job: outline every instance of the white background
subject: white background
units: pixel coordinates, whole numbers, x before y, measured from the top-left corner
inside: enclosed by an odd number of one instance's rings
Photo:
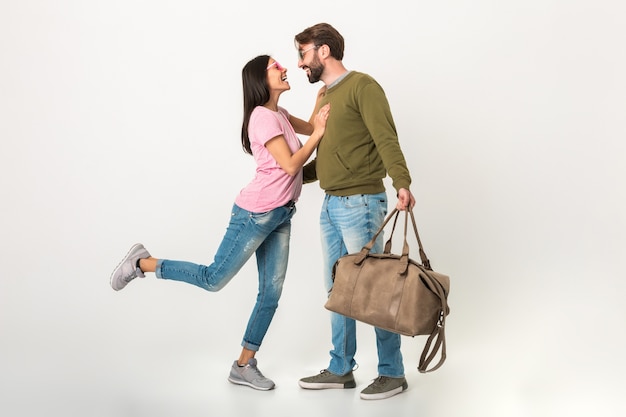
[[[505,416],[624,416],[624,399],[624,258],[626,246],[625,186],[626,36],[623,1],[549,0],[509,1],[396,1],[238,2],[109,0],[78,1],[8,0],[0,4],[0,414],[4,416],[122,416],[269,415],[281,410],[298,415],[336,415]],[[321,276],[318,217],[322,194],[317,184],[305,186],[293,224],[290,266],[281,304],[258,358],[263,372],[277,382],[277,390],[262,393],[226,383],[226,375],[235,357],[257,288],[254,260],[221,293],[213,294],[181,283],[157,281],[152,274],[117,293],[108,286],[110,273],[133,243],[140,241],[157,257],[209,263],[225,229],[234,197],[253,175],[254,161],[241,151],[241,67],[257,54],[270,54],[287,67],[291,87],[279,103],[303,119],[309,117],[319,84],[310,85],[297,66],[293,35],[321,20],[333,24],[346,38],[345,66],[373,75],[386,90],[412,176],[418,226],[433,268],[451,276],[450,313],[447,324],[448,360],[440,370],[423,376],[415,370],[424,338],[402,338],[409,392],[382,402],[360,401],[356,390],[309,392],[297,388],[297,379],[317,372],[328,364],[329,328]],[[377,375],[373,331],[360,325],[357,380],[360,389]]]

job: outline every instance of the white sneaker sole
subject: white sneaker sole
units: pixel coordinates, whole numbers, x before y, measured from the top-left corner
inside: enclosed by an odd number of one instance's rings
[[[247,381],[233,378],[229,376],[228,381],[234,384],[238,385],[242,385],[250,387],[254,389],[265,391],[266,391],[274,389],[275,385],[273,385],[270,387],[263,387],[255,385]]]
[[[377,400],[389,398],[398,394],[399,394],[404,391],[404,388],[401,386],[397,388],[392,390],[380,393],[372,394],[366,394],[362,393],[360,394],[360,398],[366,400]]]
[[[342,389],[355,388],[353,387],[347,387],[346,388],[345,383],[313,383],[309,382],[299,381],[299,385],[301,388],[308,389]]]

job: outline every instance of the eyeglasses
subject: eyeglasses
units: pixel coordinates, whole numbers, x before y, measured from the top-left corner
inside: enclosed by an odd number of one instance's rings
[[[315,45],[311,47],[310,47],[305,50],[298,50],[298,56],[300,60],[303,60],[304,57],[307,52],[313,49],[317,49],[320,47],[316,45]]]
[[[275,66],[279,71],[282,71],[286,69],[277,61],[274,61],[273,63],[267,66],[266,70],[268,70]]]

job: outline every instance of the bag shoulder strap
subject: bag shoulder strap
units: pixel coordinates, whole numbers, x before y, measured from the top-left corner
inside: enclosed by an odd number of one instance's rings
[[[441,367],[445,361],[447,354],[446,349],[445,326],[446,317],[449,312],[449,307],[447,301],[447,292],[442,283],[433,276],[430,262],[424,250],[418,231],[413,211],[408,209],[407,218],[410,214],[414,231],[419,248],[419,253],[422,264],[425,277],[424,282],[432,292],[437,295],[441,303],[438,322],[433,331],[429,336],[421,355],[418,367],[419,373],[425,373],[434,371]],[[429,369],[427,369],[439,351],[440,353],[440,358],[437,364]],[[405,243],[406,241],[406,224],[405,226]]]
[[[403,257],[406,257],[408,263],[408,247],[407,238],[408,218],[411,217],[414,232],[417,240],[420,259],[423,267],[423,271],[426,278],[424,281],[431,291],[437,295],[441,302],[440,316],[438,322],[433,331],[429,336],[421,355],[418,367],[419,373],[424,373],[431,372],[441,367],[446,359],[445,319],[449,311],[446,291],[442,284],[429,272],[432,270],[429,260],[425,252],[420,238],[415,219],[414,214],[412,210],[407,210],[405,219]],[[389,238],[385,244],[384,253],[391,253],[391,242],[399,214],[398,208],[394,208],[384,221],[371,240],[361,249],[360,255],[354,263],[361,263],[367,256],[371,250],[380,234],[391,219],[394,218],[393,226]],[[440,350],[441,354],[438,363],[429,369],[428,368]]]
[[[421,355],[418,367],[420,373],[432,372],[442,366],[446,358],[445,320],[449,310],[445,288],[440,282],[425,270],[425,283],[439,298],[441,302],[441,308],[438,322],[433,331],[429,336]],[[438,351],[441,351],[439,362],[429,370],[428,367],[435,357]]]

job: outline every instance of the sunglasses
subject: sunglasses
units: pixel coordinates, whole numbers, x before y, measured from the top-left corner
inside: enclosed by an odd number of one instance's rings
[[[275,66],[279,71],[282,71],[286,69],[277,61],[274,61],[273,63],[267,66],[266,70],[268,70]]]
[[[298,50],[298,56],[300,60],[303,60],[304,57],[307,52],[314,49],[316,50],[320,47],[315,45],[310,47],[305,50]]]

